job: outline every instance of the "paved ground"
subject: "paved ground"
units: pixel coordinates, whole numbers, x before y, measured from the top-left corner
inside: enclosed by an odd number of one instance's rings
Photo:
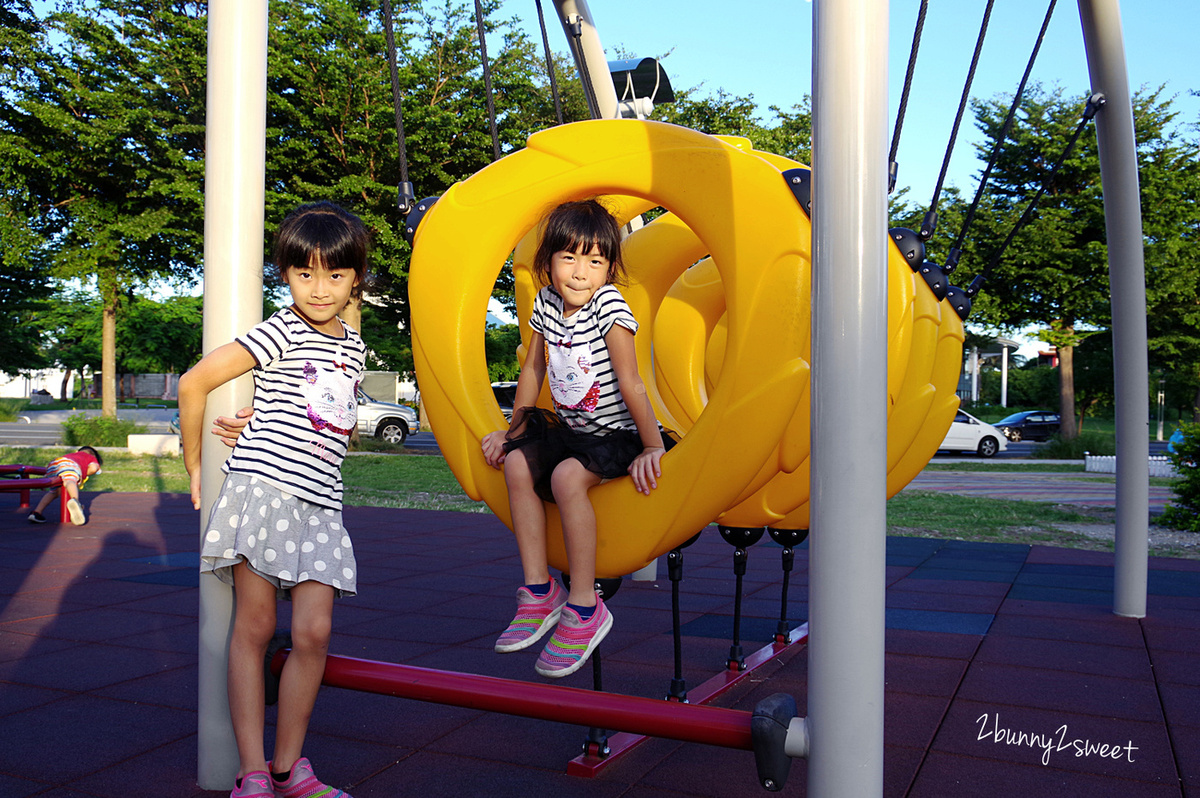
[[[1200,797],[1200,562],[1152,559],[1147,618],[1120,618],[1111,613],[1112,555],[1047,547],[895,538],[888,539],[884,796],[923,798],[986,796]],[[182,495],[87,494],[87,526],[29,526],[13,494],[0,494],[0,793],[6,796],[215,798],[223,793],[197,789],[197,518]],[[323,776],[360,798],[530,795],[727,798],[760,794],[750,752],[667,740],[650,740],[588,779],[564,773],[587,731],[576,726],[326,688],[319,700],[307,748]],[[339,603],[335,616],[334,653],[544,683],[532,670],[533,652],[496,656],[490,645],[509,617],[516,562],[510,533],[490,515],[347,508],[362,568],[361,596]],[[670,582],[651,582],[626,582],[612,602],[617,624],[603,648],[604,687],[614,692],[660,698],[672,676]],[[711,530],[685,551],[682,601],[684,676],[690,689],[725,671],[733,625],[732,550]],[[750,549],[740,639],[748,655],[768,645],[781,613],[781,549],[768,541]],[[806,649],[795,643],[716,700],[717,705],[748,711],[769,694],[788,693],[806,712]],[[785,618],[793,628],[807,619],[807,549],[798,550]],[[805,795],[806,762],[796,761],[784,794]],[[564,679],[571,687],[591,687],[589,672]]]
[[[1066,473],[1048,474],[1032,474],[1028,472],[962,472],[922,471],[904,490],[933,490],[961,495],[1003,499],[1015,499],[1099,507],[1116,507],[1116,484],[1113,474]],[[1165,505],[1174,495],[1169,487],[1151,485],[1148,489],[1150,511],[1153,516],[1161,513]]]

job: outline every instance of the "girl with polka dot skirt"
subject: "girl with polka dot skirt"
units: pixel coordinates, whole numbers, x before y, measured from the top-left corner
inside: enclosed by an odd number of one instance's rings
[[[330,637],[333,599],[355,594],[357,571],[351,540],[342,523],[342,483],[340,467],[357,420],[356,390],[364,368],[365,348],[360,335],[337,317],[352,297],[359,296],[366,276],[368,233],[359,218],[328,202],[299,207],[283,221],[276,236],[273,259],[281,281],[289,288],[293,303],[234,340],[210,352],[179,381],[180,426],[193,506],[200,508],[201,440],[207,394],[232,379],[252,370],[255,387],[253,413],[222,470],[227,474],[202,536],[201,569],[234,586],[236,611],[229,651],[228,696],[240,763],[232,798],[296,798],[313,795],[347,798],[346,793],[318,781],[301,750],[323,671]],[[276,627],[276,603],[281,597],[292,600],[292,649],[281,675],[274,755],[269,763],[265,757],[263,661]]]

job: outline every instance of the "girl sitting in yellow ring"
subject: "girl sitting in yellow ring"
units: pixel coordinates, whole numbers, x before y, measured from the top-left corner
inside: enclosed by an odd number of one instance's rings
[[[649,495],[661,473],[664,439],[637,368],[634,338],[638,326],[627,303],[613,284],[624,280],[620,226],[610,212],[594,199],[560,204],[546,218],[532,270],[543,286],[536,297],[530,323],[532,334],[517,384],[512,421],[508,430],[491,432],[482,439],[483,456],[491,466],[503,469],[525,584],[517,590],[518,612],[494,645],[497,652],[512,652],[531,646],[554,628],[554,633],[534,667],[540,675],[557,679],[579,670],[612,627],[612,616],[595,590],[596,520],[587,490],[606,480],[629,474],[639,492]],[[550,576],[547,559],[545,502],[556,502],[559,508],[571,580],[569,594]],[[555,412],[534,407],[547,375]]]

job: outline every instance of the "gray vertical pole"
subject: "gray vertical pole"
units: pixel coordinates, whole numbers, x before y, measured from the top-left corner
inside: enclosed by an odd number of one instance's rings
[[[204,353],[231,341],[261,319],[264,228],[265,121],[267,49],[267,0],[210,0],[208,7],[208,68],[205,177],[204,299],[203,347]],[[226,682],[228,646],[233,614],[233,590],[208,573],[200,579],[198,690],[198,785],[205,790],[231,789],[239,763],[229,715]],[[202,506],[200,518],[203,525],[224,479],[220,467],[230,450],[207,433],[202,444]],[[233,414],[252,399],[252,384],[248,375],[219,388],[209,396],[205,419]]]
[[[874,798],[883,794],[885,544],[886,540],[886,417],[887,108],[888,0],[814,2],[813,127],[813,367],[809,663],[808,716],[811,738],[807,794],[816,798]]]
[[[582,23],[578,50],[576,58],[581,80],[587,75],[590,80],[589,84],[597,102],[599,118],[610,119],[619,117],[617,97],[602,45],[587,4],[586,0],[554,0],[557,13],[569,43],[573,41],[572,24],[576,17]]]
[[[1007,407],[1007,389],[1008,373],[1009,349],[1006,344],[1002,344],[1001,388],[1001,392],[1000,403],[1001,407]]]
[[[1144,265],[1139,187],[1131,94],[1129,88],[1118,0],[1078,0],[1092,92],[1104,94],[1106,102],[1095,118],[1104,200],[1110,277],[1114,354],[1117,461],[1114,614],[1140,618],[1146,615],[1149,495],[1149,429],[1148,360]]]

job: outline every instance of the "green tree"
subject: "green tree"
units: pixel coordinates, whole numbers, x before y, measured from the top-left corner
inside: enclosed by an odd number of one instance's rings
[[[35,325],[37,309],[48,290],[45,259],[40,256],[44,246],[43,230],[38,229],[36,204],[25,182],[24,165],[28,163],[11,145],[9,130],[0,117],[0,308],[4,309],[0,323],[0,372],[12,374],[45,365],[39,351],[40,335]],[[0,0],[0,84],[6,86],[16,80],[18,65],[25,60],[33,45],[36,23],[27,0]]]
[[[118,351],[122,354],[118,366],[119,373],[168,373],[181,374],[198,361],[202,350],[203,301],[201,297],[181,296],[168,298],[160,302],[142,297],[132,297],[118,327],[117,337]]]
[[[1195,422],[1200,420],[1200,250],[1197,246],[1200,241],[1200,128],[1193,124],[1182,128],[1169,102],[1160,101],[1161,88],[1152,95],[1156,102],[1148,105],[1155,124],[1165,132],[1146,143],[1145,161],[1155,168],[1142,168],[1139,175],[1142,200],[1147,292],[1147,312],[1151,370],[1163,374],[1172,403],[1184,407]]]
[[[0,98],[0,160],[20,168],[30,203],[30,227],[43,233],[35,244],[59,277],[93,285],[103,301],[103,411],[115,416],[116,322],[129,291],[157,278],[190,279],[199,263],[203,213],[201,189],[205,84],[204,61],[206,34],[203,1],[165,3],[160,0],[64,0],[57,11],[36,24],[29,47],[18,52],[8,68],[11,78]]]
[[[1007,248],[975,304],[974,315],[986,324],[1008,330],[1039,326],[1039,338],[1057,347],[1060,363],[1059,407],[1063,419],[1062,436],[1069,440],[1077,435],[1077,404],[1075,392],[1076,350],[1090,334],[1109,328],[1111,321],[1102,191],[1095,136],[1087,131],[1053,178],[1050,173],[1077,125],[1084,106],[1084,98],[1064,98],[1062,91],[1033,86],[1027,91],[1008,139],[1004,142],[964,252],[963,264],[973,264],[977,273],[999,254],[1001,244],[1040,186],[1046,190],[1029,222]],[[1172,154],[1170,101],[1161,99],[1158,92],[1140,92],[1134,96],[1134,118],[1143,187],[1172,182],[1161,172],[1177,169],[1177,157]],[[974,103],[976,123],[986,139],[979,149],[984,160],[996,144],[1011,99],[1000,97]],[[1178,224],[1160,212],[1169,203],[1142,201],[1145,229],[1167,236],[1183,234]],[[1161,267],[1175,274],[1173,265],[1164,261]]]
[[[759,119],[757,106],[752,95],[743,97],[730,94],[719,88],[714,96],[700,96],[698,87],[676,91],[675,103],[657,106],[652,116],[656,120],[673,123],[712,135],[728,135],[745,137],[751,141],[758,150],[769,152],[808,164],[811,156],[811,107],[807,95],[788,111],[775,106],[769,106],[771,117],[765,122]]]
[[[400,167],[388,62],[378,3],[365,0],[306,0],[272,3],[268,69],[267,220],[274,226],[298,203],[326,198],[343,204],[359,214],[373,231],[372,270],[377,277],[359,322],[376,364],[407,373],[412,371],[407,292],[409,248],[401,236],[404,221],[396,206]],[[448,2],[428,3],[410,2],[397,19],[397,56],[409,173],[417,199],[437,195],[490,163],[493,157],[482,68],[474,18],[465,8]],[[513,23],[488,19],[488,29],[499,33],[503,44],[497,49],[489,38],[489,57],[501,150],[505,152],[521,147],[530,133],[554,123],[554,110],[542,55]],[[491,15],[499,4],[488,1],[484,9]]]
[[[497,327],[488,328],[485,332],[485,354],[491,382],[517,380],[521,365],[517,355],[517,350],[521,342],[519,325],[510,324]]]

